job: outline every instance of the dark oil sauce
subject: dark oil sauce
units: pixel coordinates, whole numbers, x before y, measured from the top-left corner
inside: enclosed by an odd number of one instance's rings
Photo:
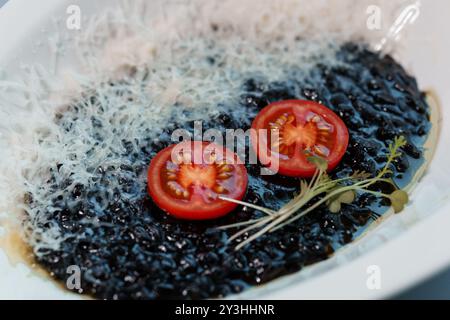
[[[332,214],[323,206],[302,219],[276,232],[264,235],[238,252],[227,240],[233,231],[220,231],[215,227],[258,217],[262,214],[251,209],[241,207],[221,220],[206,222],[188,222],[175,220],[157,208],[147,194],[145,182],[139,179],[156,153],[172,143],[171,132],[176,128],[193,128],[193,123],[177,123],[162,132],[157,143],[144,136],[139,140],[140,152],[134,152],[132,147],[122,156],[133,164],[102,169],[102,177],[93,188],[79,185],[68,197],[77,202],[76,208],[67,206],[64,198],[53,204],[60,209],[51,218],[57,222],[63,234],[75,236],[62,243],[60,250],[48,252],[36,260],[59,280],[66,281],[68,265],[79,265],[82,270],[82,284],[84,292],[97,298],[116,299],[167,299],[178,298],[195,299],[227,296],[284,275],[299,271],[305,266],[326,259],[342,246],[350,242],[386,211],[388,203],[367,195],[359,196],[353,204],[343,206],[340,214]],[[414,173],[423,162],[422,148],[430,128],[428,105],[414,78],[389,56],[381,56],[354,44],[346,44],[338,54],[338,59],[347,62],[345,66],[332,67],[318,64],[310,73],[306,81],[296,79],[295,72],[288,74],[284,82],[268,83],[256,77],[242,83],[243,91],[239,113],[223,113],[203,124],[204,128],[227,129],[248,129],[255,115],[269,103],[286,99],[307,99],[322,103],[337,113],[347,125],[350,132],[350,144],[341,164],[333,171],[332,176],[343,177],[359,169],[374,175],[385,163],[388,145],[396,135],[404,135],[408,141],[404,154],[395,164],[393,177],[400,188],[409,183]],[[271,208],[281,208],[298,190],[299,180],[281,176],[260,176],[260,165],[248,165],[249,185],[245,201]],[[107,210],[99,210],[95,205],[96,197],[102,196],[97,190],[101,187],[114,188]],[[63,117],[57,123],[70,131],[71,118]],[[98,218],[99,225],[83,224],[84,217]],[[77,110],[77,117],[84,118],[83,107],[75,104],[72,111]],[[392,191],[387,185],[378,185],[377,190]],[[125,149],[132,143],[123,139]]]

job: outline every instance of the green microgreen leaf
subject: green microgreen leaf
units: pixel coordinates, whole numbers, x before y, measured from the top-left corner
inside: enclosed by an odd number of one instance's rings
[[[389,196],[390,202],[391,200],[391,205],[396,213],[402,212],[405,206],[409,201],[409,199],[408,195],[405,191],[401,190],[396,190]]]
[[[345,192],[341,194],[340,194],[338,198],[339,202],[347,204],[351,204],[355,199],[356,198],[356,194],[355,191],[351,190],[349,190]]]
[[[308,156],[307,159],[307,161],[315,165],[317,169],[318,169],[323,172],[326,172],[328,168],[328,162],[324,158],[317,156]]]
[[[339,213],[341,209],[341,202],[335,200],[330,203],[328,207],[330,212],[333,213]]]
[[[356,197],[356,193],[352,190],[348,190],[339,194],[327,202],[328,208],[332,213],[339,213],[341,210],[342,204],[350,204],[354,201]]]
[[[370,174],[365,172],[366,171],[360,171],[358,170],[354,172],[353,173],[350,177],[352,180],[357,181],[362,181],[367,179],[370,178],[371,175]]]

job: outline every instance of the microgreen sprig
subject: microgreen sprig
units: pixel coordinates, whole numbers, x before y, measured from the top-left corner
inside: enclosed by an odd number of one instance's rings
[[[333,180],[327,173],[328,165],[325,159],[315,156],[308,157],[308,161],[316,165],[316,170],[310,181],[300,180],[300,192],[278,211],[237,200],[221,197],[221,199],[255,209],[267,214],[263,217],[219,227],[223,230],[238,228],[243,228],[230,237],[229,242],[233,241],[248,233],[252,233],[248,238],[236,246],[236,251],[268,232],[273,232],[282,228],[303,217],[317,208],[325,204],[332,213],[339,213],[343,204],[351,204],[356,198],[357,194],[369,194],[389,199],[392,207],[396,213],[401,212],[409,200],[406,192],[398,189],[393,180],[389,177],[392,173],[391,164],[402,155],[400,149],[407,144],[405,137],[396,137],[389,147],[389,152],[385,166],[373,177],[366,172],[356,171],[348,177]],[[387,194],[369,189],[375,184],[381,182],[390,184],[396,189],[393,193]],[[322,196],[315,203],[309,203],[318,196]],[[304,207],[309,204],[308,208]]]

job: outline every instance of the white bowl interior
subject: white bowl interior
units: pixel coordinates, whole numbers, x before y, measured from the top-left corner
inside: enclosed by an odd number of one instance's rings
[[[412,194],[412,202],[402,214],[390,217],[376,226],[362,238],[347,246],[328,260],[306,268],[299,273],[282,278],[260,288],[253,289],[239,296],[245,298],[374,298],[386,297],[420,280],[450,263],[450,254],[443,244],[450,242],[450,235],[446,229],[450,222],[447,211],[450,207],[450,154],[444,144],[450,137],[449,114],[446,109],[450,102],[450,82],[445,71],[450,69],[450,36],[445,32],[450,26],[445,13],[450,10],[450,3],[444,0],[422,1],[420,18],[411,27],[410,35],[403,42],[403,48],[399,57],[403,63],[417,78],[422,89],[434,89],[442,104],[442,121],[440,143],[428,172]],[[0,37],[3,43],[0,49],[0,64],[8,74],[20,73],[22,64],[40,63],[46,68],[74,68],[74,58],[69,51],[61,61],[51,60],[47,43],[50,34],[55,33],[55,23],[50,17],[65,17],[67,5],[75,3],[81,6],[83,15],[88,16],[112,5],[114,1],[98,0],[94,2],[86,0],[71,1],[49,0],[35,2],[16,0],[8,3],[0,12]],[[0,298],[79,298],[74,294],[68,293],[45,277],[35,274],[28,266],[21,263],[11,264],[6,255],[0,249]],[[372,291],[367,287],[368,269],[371,265],[379,266],[382,274],[382,288]]]

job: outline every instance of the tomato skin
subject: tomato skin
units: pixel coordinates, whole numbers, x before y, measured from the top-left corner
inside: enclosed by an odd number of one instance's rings
[[[269,150],[267,140],[261,139],[257,132],[261,129],[268,129],[269,123],[273,122],[277,117],[286,113],[294,114],[296,118],[301,117],[308,113],[313,113],[319,115],[324,122],[333,126],[332,138],[330,140],[334,141],[329,151],[329,155],[323,157],[328,161],[328,171],[332,170],[338,165],[345,153],[348,146],[349,138],[348,129],[342,120],[332,111],[326,107],[313,101],[299,100],[285,100],[270,104],[261,110],[253,121],[251,139],[252,146],[262,164],[269,165],[277,164],[279,174],[287,176],[305,178],[312,177],[316,170],[315,166],[307,161],[307,156],[296,147],[296,155],[288,159],[284,159],[283,156]]]
[[[239,162],[237,155],[224,147],[208,142],[193,142],[187,141],[179,144],[170,146],[161,151],[152,159],[148,172],[148,192],[157,206],[169,214],[177,218],[187,220],[205,220],[216,219],[224,216],[235,209],[238,205],[234,203],[216,198],[207,204],[202,193],[202,189],[198,186],[193,186],[192,196],[189,200],[183,199],[178,199],[169,194],[164,187],[165,182],[161,173],[164,167],[171,158],[172,152],[176,147],[185,147],[189,149],[196,150],[211,147],[221,156],[229,161],[233,161],[233,175],[231,183],[233,183],[233,188],[229,188],[229,193],[222,195],[225,197],[237,200],[242,200],[246,192],[248,181],[247,172],[245,166]]]

